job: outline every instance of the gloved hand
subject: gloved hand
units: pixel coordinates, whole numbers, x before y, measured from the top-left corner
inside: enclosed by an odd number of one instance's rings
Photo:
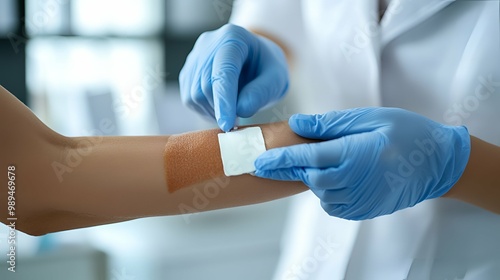
[[[220,128],[224,131],[228,131],[234,127],[237,116],[244,117],[250,117],[263,107],[280,99],[285,93],[288,87],[288,68],[285,55],[280,47],[270,40],[253,34],[241,27],[228,24],[215,31],[203,33],[198,39],[192,51],[189,55],[179,77],[181,96],[183,103],[201,113],[215,118]]]
[[[302,180],[320,198],[322,207],[330,215],[352,220],[368,219],[392,213],[398,210],[413,206],[421,201],[442,196],[457,182],[466,167],[470,151],[470,137],[466,128],[442,125],[415,113],[395,108],[360,108],[351,110],[330,112],[322,115],[295,115],[290,118],[289,125],[294,132],[303,137],[327,141],[268,150],[255,161],[256,176],[279,180]]]

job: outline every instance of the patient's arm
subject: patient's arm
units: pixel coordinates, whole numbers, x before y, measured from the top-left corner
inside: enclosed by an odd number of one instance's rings
[[[218,152],[217,129],[173,136],[169,143],[169,136],[139,137],[88,137],[68,138],[54,132],[37,119],[31,111],[0,86],[0,126],[1,131],[0,153],[0,168],[5,175],[10,164],[16,166],[16,226],[20,230],[33,235],[123,221],[149,216],[170,215],[216,209],[258,203],[292,195],[308,189],[301,183],[272,181],[248,175],[224,177]],[[182,174],[168,174],[168,176],[190,176],[202,174],[205,178],[173,192],[168,191],[165,176],[165,160],[172,156],[170,151],[180,150],[190,143],[194,143],[198,152],[188,154],[187,161],[197,162],[208,167],[197,170],[183,170]],[[267,149],[276,147],[309,142],[290,131],[286,123],[261,124]],[[6,187],[0,193],[1,221],[7,224],[7,192]],[[0,185],[7,186],[7,175],[0,178]],[[171,149],[164,150],[168,142]]]

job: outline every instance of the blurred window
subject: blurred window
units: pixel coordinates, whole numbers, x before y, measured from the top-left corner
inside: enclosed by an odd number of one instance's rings
[[[0,37],[6,37],[9,33],[14,31],[17,27],[17,20],[16,18],[18,14],[16,9],[18,9],[16,0],[2,0],[0,3]]]
[[[106,116],[106,120],[112,120],[114,129],[111,133],[123,135],[153,134],[158,130],[153,127],[152,93],[161,87],[167,75],[164,71],[164,42],[163,37],[164,15],[164,4],[162,0],[27,0],[26,5],[26,27],[29,38],[27,49],[27,84],[30,95],[30,105],[40,118],[56,131],[68,136],[99,134],[107,134],[99,129],[100,120],[94,116]]]
[[[108,0],[104,1],[100,0],[73,0],[71,11],[73,16],[71,21],[76,34],[95,35],[141,36],[159,34],[163,29],[163,16],[164,12],[162,0]]]
[[[151,36],[161,33],[163,29],[163,24],[164,3],[160,0],[108,0],[104,1],[98,0],[28,0],[26,5],[27,13],[26,25],[28,32],[31,36],[42,35],[69,35],[104,36],[109,35],[116,36]]]

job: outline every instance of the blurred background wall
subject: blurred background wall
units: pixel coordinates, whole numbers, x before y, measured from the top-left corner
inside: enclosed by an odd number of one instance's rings
[[[227,22],[233,5],[232,0],[1,0],[0,4],[0,83],[24,102],[51,128],[66,136],[95,135],[146,135],[169,134],[214,127],[214,123],[201,118],[181,105],[177,80],[179,72],[197,37],[204,31],[216,29]],[[113,280],[150,279],[270,279],[279,256],[279,244],[289,202],[285,199],[259,205],[184,216],[150,218],[117,224],[33,237],[18,233],[18,268],[15,274],[7,272],[6,257],[8,228],[2,224],[0,228],[0,279],[109,279]],[[294,110],[285,101],[245,122],[267,122],[287,118]],[[113,129],[104,131],[99,127],[102,120],[111,121]]]

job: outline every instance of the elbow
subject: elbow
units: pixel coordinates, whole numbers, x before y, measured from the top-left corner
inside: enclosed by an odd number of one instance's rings
[[[28,235],[37,237],[45,235],[51,232],[49,232],[33,225],[28,223],[22,223],[18,224],[14,223],[5,223],[6,226],[8,226],[10,231],[12,231],[16,230]]]
[[[52,233],[57,231],[57,228],[53,226],[58,224],[53,221],[53,214],[47,213],[42,213],[31,214],[24,213],[26,214],[22,215],[23,219],[18,219],[15,225],[15,229],[24,233],[28,235],[37,237],[46,235],[47,234]]]
[[[29,229],[20,229],[20,231],[26,234],[31,236],[38,237],[43,236],[51,232],[44,231],[37,229],[33,229],[27,228]]]
[[[15,229],[24,233],[28,235],[37,237],[45,235],[49,233],[51,233],[51,231],[46,228],[41,227],[40,224],[41,223],[33,222],[32,219],[28,219],[27,221],[20,223],[16,225]]]

